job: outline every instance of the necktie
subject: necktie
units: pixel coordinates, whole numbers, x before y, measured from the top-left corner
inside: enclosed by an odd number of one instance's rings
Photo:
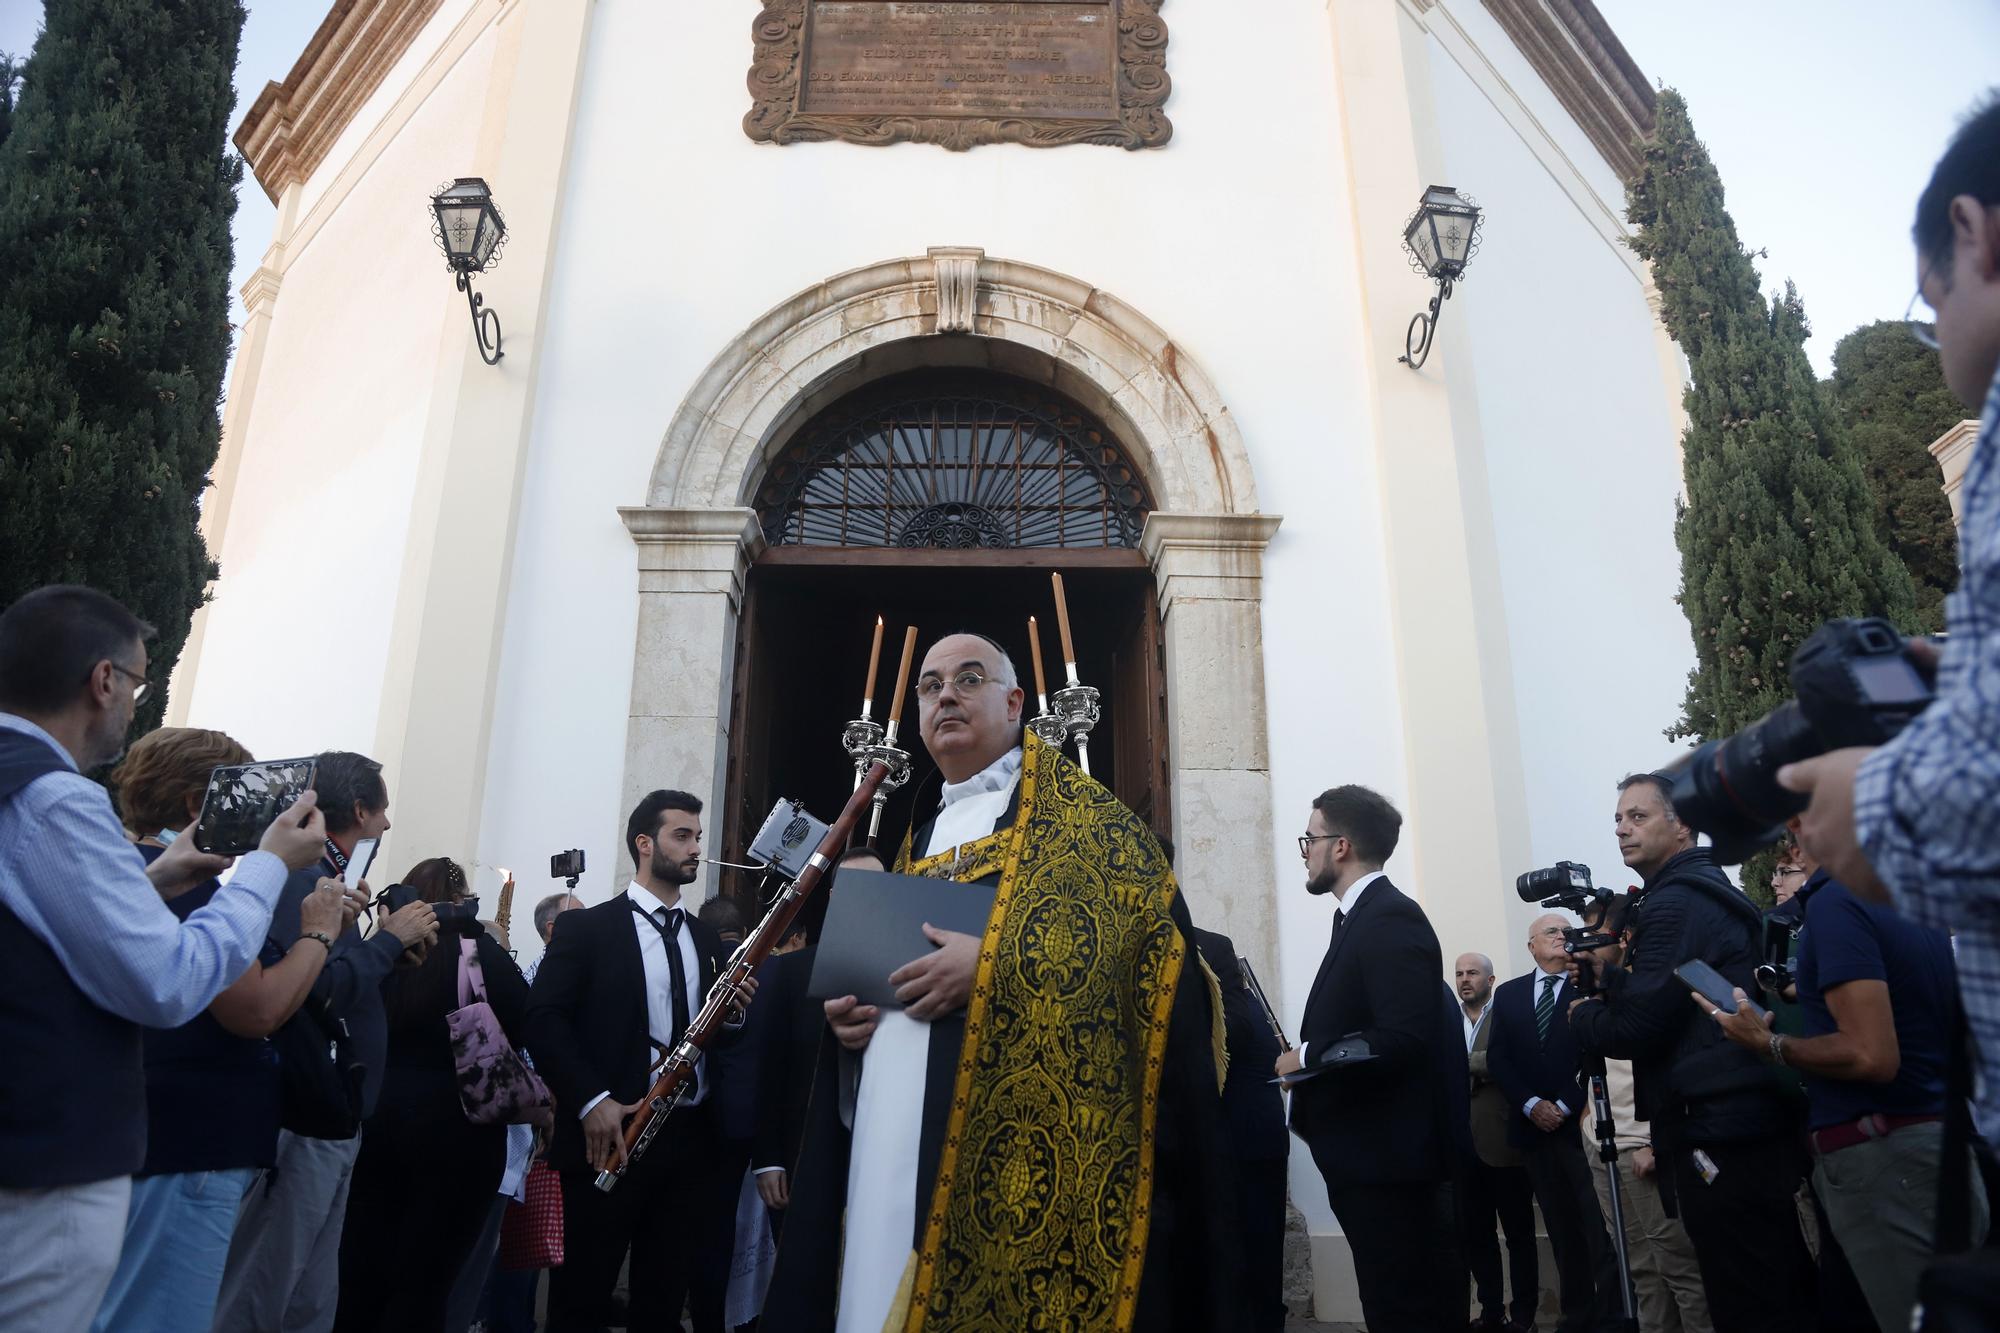
[[[1547,975],[1542,978],[1542,990],[1535,1007],[1535,1016],[1539,1040],[1545,1044],[1555,1006],[1555,988],[1560,978],[1555,975]]]
[[[679,939],[683,916],[683,909],[662,907],[651,913],[640,913],[661,933],[670,971],[672,1030],[668,1044],[669,1051],[680,1042],[690,1023],[685,970]],[[698,1075],[691,1074],[687,1084],[691,1095],[700,1088]]]

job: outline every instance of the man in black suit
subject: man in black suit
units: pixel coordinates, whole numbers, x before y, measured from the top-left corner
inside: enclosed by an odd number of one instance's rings
[[[625,840],[637,868],[627,891],[604,903],[571,913],[554,934],[532,987],[528,1015],[529,1047],[558,1104],[551,1158],[563,1181],[565,1262],[552,1273],[549,1306],[550,1333],[581,1333],[606,1327],[614,1285],[628,1249],[632,1252],[629,1326],[635,1330],[679,1328],[682,1305],[693,1291],[695,1333],[721,1333],[723,1282],[701,1280],[690,1261],[731,1218],[716,1211],[717,1140],[706,1059],[697,1058],[695,1092],[609,1194],[595,1188],[595,1173],[622,1160],[624,1121],[640,1107],[658,1057],[678,1042],[722,968],[726,953],[717,933],[681,906],[681,889],[700,873],[701,801],[686,792],[660,790],[646,796],[629,817]]]
[[[1501,985],[1494,995],[1487,1066],[1510,1106],[1509,1141],[1521,1151],[1547,1228],[1558,1271],[1561,1315],[1557,1333],[1583,1333],[1619,1307],[1615,1262],[1597,1203],[1580,1127],[1588,1102],[1581,1076],[1579,1050],[1569,1026],[1565,941],[1566,918],[1551,912],[1531,924],[1528,947],[1537,969]]]
[[[1473,1328],[1494,1333],[1528,1333],[1533,1328],[1539,1293],[1539,1266],[1532,1185],[1510,1133],[1510,1122],[1517,1115],[1489,1070],[1489,1050],[1493,1024],[1494,967],[1487,955],[1469,952],[1456,959],[1454,975],[1470,1071],[1469,1126],[1475,1152],[1455,1184],[1463,1249],[1473,1274],[1481,1316]],[[1504,1271],[1495,1223],[1506,1239],[1507,1261]],[[1508,1284],[1512,1289],[1511,1313],[1506,1297]]]
[[[1337,899],[1332,940],[1309,995],[1299,1046],[1276,1061],[1277,1073],[1293,1078],[1291,1129],[1306,1141],[1328,1186],[1330,1202],[1351,1248],[1364,1315],[1372,1333],[1429,1332],[1464,1324],[1466,1313],[1449,1184],[1460,1136],[1450,1117],[1465,1114],[1463,1042],[1445,1026],[1455,1008],[1441,987],[1441,946],[1423,910],[1384,877],[1381,867],[1396,846],[1402,817],[1382,796],[1364,787],[1343,785],[1316,798],[1300,848],[1308,873],[1307,892]]]

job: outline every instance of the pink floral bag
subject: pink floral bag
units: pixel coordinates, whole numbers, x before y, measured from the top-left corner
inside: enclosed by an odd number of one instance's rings
[[[487,999],[475,939],[463,939],[458,971],[458,1008],[446,1016],[456,1070],[460,1100],[469,1121],[480,1124],[530,1124],[546,1127],[552,1124],[552,1097],[543,1082],[511,1045]]]

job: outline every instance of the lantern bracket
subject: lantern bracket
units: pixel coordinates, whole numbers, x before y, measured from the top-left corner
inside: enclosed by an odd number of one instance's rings
[[[480,355],[487,365],[496,365],[502,358],[500,320],[496,311],[485,308],[483,296],[471,290],[470,273],[460,272],[456,276],[456,287],[466,293]],[[488,321],[492,326],[489,340]]]
[[[1421,311],[1414,316],[1406,331],[1406,352],[1398,360],[1414,369],[1421,368],[1428,357],[1443,302],[1449,299],[1453,286],[1451,279],[1439,279],[1436,293],[1429,303],[1427,311]]]

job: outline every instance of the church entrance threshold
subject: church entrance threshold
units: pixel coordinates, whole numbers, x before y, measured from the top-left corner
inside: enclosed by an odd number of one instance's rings
[[[1050,690],[1064,683],[1049,572],[1063,573],[1081,677],[1102,692],[1103,716],[1089,744],[1092,773],[1160,833],[1172,832],[1164,670],[1154,580],[1145,557],[1135,550],[973,551],[771,547],[749,571],[734,677],[727,803],[722,842],[734,861],[779,797],[797,798],[822,819],[832,819],[852,788],[852,768],[839,745],[844,724],[858,715],[875,616],[887,623],[874,716],[885,719],[905,625],[918,627],[918,662],[931,643],[956,630],[974,631],[996,639],[1013,658],[1026,697],[1024,716],[1036,710],[1026,619],[1037,616]],[[930,809],[937,800],[939,778],[920,741],[914,696],[904,700],[903,746],[913,754],[912,782],[889,799],[880,838],[887,858],[900,846],[916,808]],[[746,872],[725,871],[724,891],[752,894],[755,879]]]

